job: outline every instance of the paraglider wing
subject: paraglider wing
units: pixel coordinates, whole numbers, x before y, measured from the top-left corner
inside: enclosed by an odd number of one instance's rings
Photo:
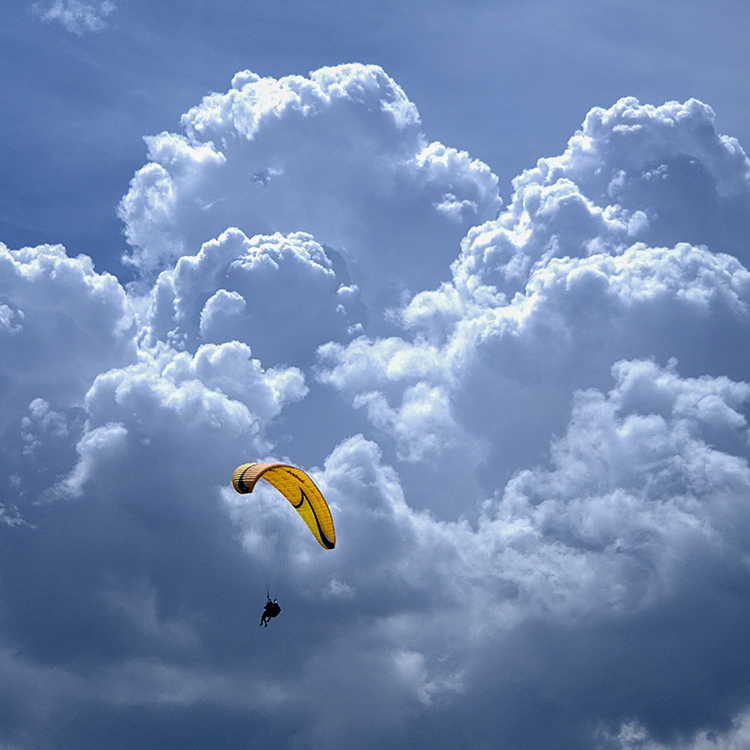
[[[321,546],[332,550],[335,546],[335,534],[332,517],[326,501],[310,477],[299,469],[282,463],[251,463],[239,466],[233,473],[233,485],[236,491],[242,494],[251,493],[256,483],[261,477],[282,494],[297,511]]]

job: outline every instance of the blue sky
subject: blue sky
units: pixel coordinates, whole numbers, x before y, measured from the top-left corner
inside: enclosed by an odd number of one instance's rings
[[[0,749],[113,748],[506,748],[514,750],[745,750],[750,746],[750,569],[750,384],[750,186],[747,35],[750,12],[741,2],[519,2],[174,4],[13,0],[0,10],[3,169],[0,182]],[[231,490],[231,470],[252,460],[285,460],[309,471],[331,504],[339,543],[332,553],[318,548],[303,526],[288,525],[290,576],[278,594],[283,612],[266,630],[257,627],[264,596],[256,505]]]

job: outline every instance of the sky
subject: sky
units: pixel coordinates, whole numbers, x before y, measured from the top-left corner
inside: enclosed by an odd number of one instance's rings
[[[485,0],[159,3],[136,0],[9,0],[0,17],[0,750],[343,749],[644,750],[750,750],[750,237],[749,6],[740,1]],[[240,497],[230,486],[235,466],[268,459],[307,470],[327,499],[336,525],[337,549],[325,551],[270,491]],[[257,626],[269,583],[283,610],[267,629]]]

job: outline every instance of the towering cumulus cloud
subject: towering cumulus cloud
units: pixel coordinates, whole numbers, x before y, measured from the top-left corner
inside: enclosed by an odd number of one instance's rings
[[[348,65],[275,80],[239,72],[227,94],[212,94],[183,117],[182,132],[148,137],[149,157],[120,204],[137,279],[127,286],[58,246],[0,250],[0,744],[7,748],[259,747],[344,748],[489,746],[509,750],[739,750],[750,744],[750,569],[749,383],[750,359],[750,163],[736,140],[716,133],[710,108],[694,100],[654,107],[629,99],[590,112],[562,155],[543,159],[515,179],[511,203],[503,210],[491,169],[463,152],[427,141],[414,104],[377,66]],[[270,628],[258,630],[264,592],[249,500],[231,490],[231,472],[241,462],[269,459],[304,465],[329,501],[336,524],[337,550],[323,553],[304,530],[291,527],[291,578]]]
[[[353,280],[373,302],[395,304],[405,290],[416,291],[444,279],[457,243],[470,225],[494,217],[500,205],[496,179],[487,166],[454,149],[424,140],[416,108],[396,83],[375,66],[349,65],[315,71],[309,78],[291,76],[276,80],[245,72],[235,75],[229,93],[211,95],[182,117],[184,135],[165,133],[147,139],[150,161],[136,175],[119,208],[133,252],[131,262],[146,272],[195,249],[227,228],[234,225],[248,234],[307,231],[345,256]]]

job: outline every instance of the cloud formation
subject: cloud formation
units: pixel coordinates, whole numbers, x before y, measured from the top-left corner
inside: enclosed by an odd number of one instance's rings
[[[747,371],[748,274],[739,257],[688,242],[714,222],[710,212],[734,186],[730,203],[750,204],[747,193],[748,161],[735,142],[716,133],[706,122],[711,110],[695,101],[652,108],[624,99],[609,111],[593,110],[563,156],[545,160],[516,179],[512,203],[497,219],[471,229],[462,243],[460,255],[452,265],[453,282],[415,295],[399,312],[408,335],[383,339],[360,338],[347,346],[329,344],[321,349],[325,366],[322,377],[366,409],[377,426],[408,437],[416,393],[451,392],[449,411],[443,399],[433,399],[433,420],[445,434],[452,424],[456,443],[466,445],[465,432],[481,442],[492,457],[487,468],[494,483],[542,457],[552,433],[564,430],[572,390],[589,386],[606,387],[612,363],[621,359],[651,357],[665,365],[675,356],[685,374],[728,374],[740,380]],[[681,123],[678,145],[696,161],[695,173],[704,175],[703,193],[714,193],[706,209],[686,227],[683,222],[669,223],[652,206],[650,182],[640,195],[633,187],[627,209],[604,189],[625,172],[623,153],[632,161],[634,149],[610,149],[603,146],[635,132],[642,152],[640,179],[660,160],[653,154],[674,122]],[[709,157],[697,162],[702,153],[735,166],[734,174],[725,165],[721,192],[709,171]],[[665,223],[658,236],[673,243],[665,247],[646,243],[658,223]],[[677,146],[669,143],[662,158],[667,164]],[[401,450],[414,453],[414,441],[405,437]],[[424,409],[418,419],[429,422]]]
[[[31,399],[41,397],[65,406],[79,405],[94,377],[111,367],[134,361],[136,354],[136,326],[132,308],[125,291],[113,275],[96,273],[91,259],[86,256],[69,257],[61,245],[11,250],[0,243],[0,384],[0,426],[4,427],[21,416]]]
[[[60,23],[66,31],[80,36],[87,32],[99,32],[107,27],[106,18],[116,10],[116,4],[110,0],[104,0],[98,5],[94,5],[78,0],[54,0],[48,6],[37,2],[33,7],[35,12],[43,21],[50,22],[55,21]]]
[[[276,80],[240,72],[227,94],[212,94],[183,117],[183,133],[148,138],[149,156],[120,205],[138,279],[127,286],[58,246],[0,250],[0,354],[3,491],[0,509],[0,742],[12,747],[164,748],[190,741],[199,746],[346,748],[486,745],[509,749],[704,750],[747,746],[750,487],[748,404],[750,285],[745,245],[750,211],[749,162],[736,141],[716,133],[710,108],[694,100],[654,107],[629,99],[590,112],[563,155],[544,159],[515,179],[512,201],[502,211],[490,167],[424,137],[416,108],[379,67],[349,65]],[[305,465],[331,504],[339,541],[334,553],[320,552],[303,529],[290,526],[290,579],[277,621],[257,632],[263,593],[253,506],[229,487],[233,467],[249,460],[298,458],[319,455]]]
[[[133,251],[128,261],[145,273],[198,248],[233,225],[249,235],[306,231],[344,256],[353,283],[359,285],[373,304],[397,304],[403,291],[415,291],[440,281],[454,257],[456,244],[469,226],[495,216],[500,206],[496,178],[487,166],[463,152],[424,139],[417,110],[399,86],[376,66],[346,65],[314,71],[309,77],[261,78],[247,71],[235,75],[230,92],[210,95],[181,118],[184,134],[165,133],[147,138],[150,162],[137,173],[119,208]]]

